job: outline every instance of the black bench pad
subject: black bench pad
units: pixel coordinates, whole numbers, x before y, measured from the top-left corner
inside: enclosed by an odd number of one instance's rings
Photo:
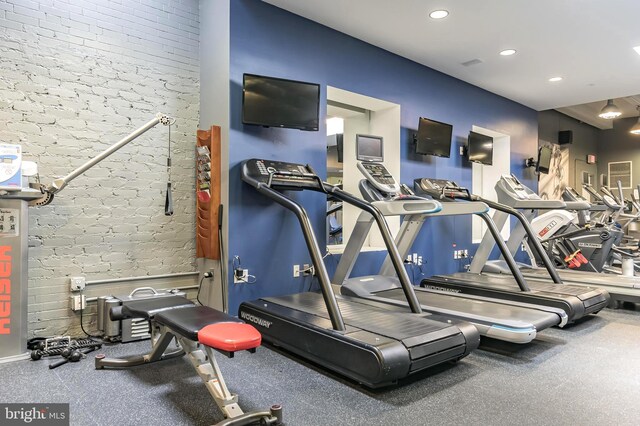
[[[198,332],[207,325],[219,323],[243,323],[243,321],[215,309],[205,306],[195,306],[195,307],[183,309],[172,309],[159,313],[154,317],[154,321],[159,324],[166,326],[175,332],[193,341],[198,341]]]
[[[123,304],[122,308],[122,312],[125,317],[138,318],[153,319],[155,315],[163,311],[194,307],[196,305],[189,300],[181,296],[165,296],[167,297],[152,298],[135,301],[128,301]]]

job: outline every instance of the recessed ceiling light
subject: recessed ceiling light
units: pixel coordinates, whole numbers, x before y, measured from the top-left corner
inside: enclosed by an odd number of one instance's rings
[[[632,48],[635,50],[639,55],[640,53],[640,46],[637,46]]]
[[[448,16],[449,14],[450,13],[446,10],[434,10],[428,15],[433,19],[442,19]]]
[[[500,55],[504,56],[508,56],[513,55],[517,52],[516,51],[515,49],[506,49],[502,51],[501,50]]]
[[[551,79],[550,77],[548,81],[553,82],[557,82],[563,80],[563,78],[561,77],[552,77]]]

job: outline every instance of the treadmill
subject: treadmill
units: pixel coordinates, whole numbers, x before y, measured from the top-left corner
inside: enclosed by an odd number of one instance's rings
[[[401,266],[402,262],[385,221],[377,209],[337,187],[322,181],[308,165],[257,159],[250,159],[242,164],[242,179],[260,193],[291,211],[297,217],[320,284],[320,292],[308,292],[276,297],[266,297],[242,303],[239,308],[239,317],[255,326],[261,333],[264,340],[371,388],[382,387],[441,363],[460,360],[479,345],[479,334],[471,324],[437,316],[422,311],[411,285],[406,279],[401,282],[403,294],[410,308],[400,307],[351,297],[335,295],[309,218],[303,207],[282,192],[289,190],[316,191],[367,211],[375,218],[394,263]]]
[[[423,310],[434,314],[443,315],[472,323],[478,330],[481,336],[522,344],[532,341],[540,331],[552,326],[564,326],[569,318],[564,310],[557,308],[423,288],[414,288],[417,298]],[[407,187],[402,194],[392,176],[381,163],[361,162],[358,167],[365,177],[359,184],[361,195],[385,216],[405,216],[395,241],[402,259],[409,254],[415,240],[427,217],[476,214],[487,216],[488,206],[480,202],[458,203],[445,203],[414,196]],[[399,277],[409,280],[405,267],[395,268],[388,255],[377,275],[349,277],[375,219],[367,211],[363,211],[359,216],[331,281],[343,294],[391,304],[398,306],[407,306]]]
[[[596,313],[608,305],[609,295],[606,290],[594,287],[575,286],[564,284],[536,237],[530,239],[543,260],[550,279],[543,281],[526,281],[521,270],[514,264],[512,255],[503,256],[512,276],[488,274],[482,273],[482,266],[478,267],[480,261],[485,264],[496,243],[501,247],[504,243],[501,236],[494,237],[492,227],[489,225],[489,231],[485,235],[473,258],[469,272],[463,272],[446,275],[438,275],[423,279],[420,285],[427,288],[442,289],[461,293],[547,306],[563,309],[567,314],[570,323],[588,315]],[[501,229],[510,215],[516,217],[522,226],[523,235],[518,241],[513,230],[506,250],[500,250],[504,254],[505,252],[514,253],[511,246],[515,243],[516,250],[525,234],[533,235],[533,231],[522,215],[515,209],[472,195],[452,181],[427,178],[414,180],[414,188],[419,192],[438,197],[446,196],[458,200],[473,200],[485,202],[488,206],[496,210],[492,218],[496,229]],[[550,205],[553,201],[541,200]]]
[[[631,277],[620,275],[586,271],[577,271],[569,269],[558,269],[557,273],[562,281],[573,286],[590,289],[596,287],[606,290],[614,302],[625,302],[640,303],[640,277]],[[527,210],[525,215],[529,221],[536,215],[538,209],[549,209],[549,201],[540,199],[532,190],[510,176],[504,176],[496,186],[499,202],[510,206]],[[494,273],[502,273],[506,272],[500,262],[486,261],[487,252],[477,254],[472,263],[472,271],[479,270]],[[531,264],[520,265],[522,273],[529,282],[535,282],[544,283],[549,281],[543,270],[536,265],[535,261],[531,260]],[[589,203],[576,192],[571,190],[566,192],[567,200],[564,204],[576,201]],[[522,232],[521,225],[517,225],[511,237],[521,241]],[[518,246],[514,243],[510,247],[513,253],[514,245],[516,251]],[[498,217],[496,221],[504,223],[504,218]],[[525,200],[522,195],[518,195],[518,191],[527,195]],[[538,239],[529,237],[528,242]],[[553,203],[558,204],[562,201],[555,201]],[[561,205],[556,208],[563,208]],[[573,207],[570,203],[568,207]]]

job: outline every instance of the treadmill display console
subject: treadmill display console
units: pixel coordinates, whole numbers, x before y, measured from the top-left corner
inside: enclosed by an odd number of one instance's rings
[[[321,181],[310,166],[293,163],[261,159],[250,159],[243,164],[242,171],[242,176],[243,180],[252,185],[264,184],[282,189],[288,189],[295,190],[319,188]]]
[[[414,188],[417,192],[426,194],[436,199],[445,201],[448,199],[452,200],[455,199],[470,199],[469,191],[465,188],[461,187],[453,181],[440,179],[426,178],[414,179]]]
[[[400,192],[400,185],[395,180],[389,171],[385,168],[384,164],[372,162],[358,162],[357,167],[369,182],[376,188],[381,191],[394,194]]]
[[[506,184],[508,189],[514,194],[517,199],[524,200],[541,200],[538,194],[537,194],[521,184],[516,178],[510,175],[503,175],[502,179]]]
[[[563,194],[563,198],[567,201],[587,201],[586,199],[579,194],[571,187],[567,186],[566,188],[565,186],[565,191]]]

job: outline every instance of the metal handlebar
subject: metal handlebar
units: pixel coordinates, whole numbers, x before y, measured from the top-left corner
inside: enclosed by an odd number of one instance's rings
[[[115,144],[74,170],[64,177],[56,179],[46,188],[46,192],[53,194],[60,192],[68,183],[107,157],[158,124],[169,125],[175,122],[175,120],[167,115],[161,113],[157,113],[156,117]]]
[[[621,204],[623,207],[625,203],[625,199],[622,188],[622,184],[620,180],[617,181],[617,186],[620,198]]]
[[[130,293],[129,297],[133,297],[136,293],[146,291],[146,292],[150,291],[155,295],[160,294],[152,287],[141,287],[135,289]]]

